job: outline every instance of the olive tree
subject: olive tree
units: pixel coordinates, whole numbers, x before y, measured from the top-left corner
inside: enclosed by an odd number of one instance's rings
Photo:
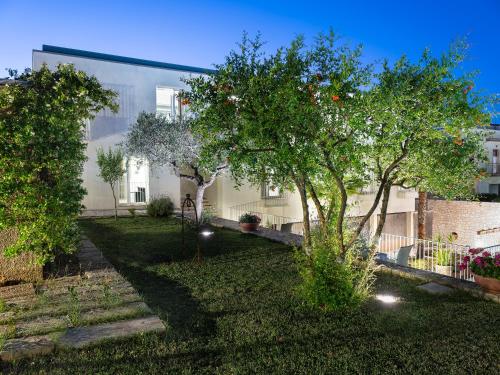
[[[141,112],[129,132],[125,144],[127,154],[143,157],[153,165],[172,167],[179,177],[191,182],[196,188],[196,196],[195,200],[197,216],[200,220],[203,210],[203,199],[205,191],[208,187],[212,186],[218,176],[222,174],[228,167],[223,152],[209,152],[204,147],[208,140],[213,139],[213,136],[203,137],[193,133],[191,129],[192,119],[188,118],[180,119],[171,119],[161,114]]]

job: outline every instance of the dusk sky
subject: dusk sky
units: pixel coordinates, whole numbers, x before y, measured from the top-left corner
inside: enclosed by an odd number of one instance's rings
[[[365,60],[374,61],[386,58],[392,61],[404,53],[414,60],[426,46],[436,54],[442,52],[457,38],[466,37],[471,45],[465,69],[480,71],[475,88],[490,93],[500,93],[500,27],[498,23],[500,16],[500,0],[454,1],[423,0],[414,2],[392,1],[251,1],[113,1],[20,1],[0,0],[0,34],[2,38],[2,49],[0,53],[0,78],[4,68],[11,67],[20,69],[31,66],[31,49],[39,49],[45,44],[202,67],[211,67],[213,63],[221,62],[226,54],[239,41],[244,30],[253,35],[260,31],[269,51],[286,44],[296,35],[304,34],[309,42],[314,35],[331,27],[349,43],[365,45]]]

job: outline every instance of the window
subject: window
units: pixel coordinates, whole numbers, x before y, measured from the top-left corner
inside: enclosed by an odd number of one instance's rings
[[[156,110],[157,112],[165,115],[170,118],[181,118],[182,114],[182,106],[180,98],[178,94],[179,91],[172,88],[164,87],[156,87]]]
[[[261,198],[264,199],[280,198],[283,197],[282,191],[279,188],[268,183],[264,183],[262,186],[261,191]]]

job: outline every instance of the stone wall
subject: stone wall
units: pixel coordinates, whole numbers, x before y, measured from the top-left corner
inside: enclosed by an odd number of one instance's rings
[[[25,253],[15,257],[5,257],[3,254],[3,250],[8,246],[15,242],[17,237],[17,231],[14,229],[8,229],[6,230],[0,231],[0,285],[11,283],[24,282],[34,282],[43,279],[43,267],[35,263],[35,256],[31,253]]]
[[[434,237],[440,234],[446,238],[453,232],[458,233],[458,238],[454,243],[476,247],[485,247],[500,244],[500,203],[488,202],[456,201],[451,201],[431,199],[429,202],[429,209],[432,213],[433,220],[432,225],[432,235]]]

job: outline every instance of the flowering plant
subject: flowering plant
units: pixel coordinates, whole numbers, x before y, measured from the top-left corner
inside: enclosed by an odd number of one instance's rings
[[[495,254],[494,256],[489,252],[481,248],[470,248],[468,256],[464,256],[463,261],[459,266],[461,270],[466,269],[468,265],[472,272],[477,275],[485,277],[495,278],[500,280],[500,253]]]
[[[256,215],[248,213],[244,213],[246,214],[241,215],[239,219],[239,223],[260,223],[261,219]]]

